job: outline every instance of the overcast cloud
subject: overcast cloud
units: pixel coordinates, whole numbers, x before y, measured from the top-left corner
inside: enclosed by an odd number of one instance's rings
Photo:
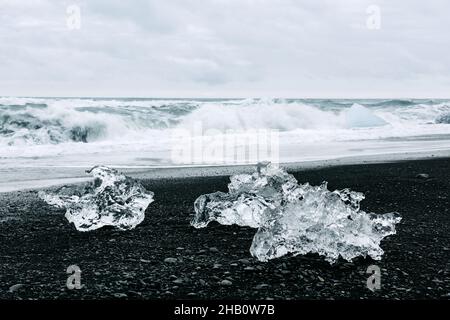
[[[313,0],[309,1],[281,0],[142,0],[130,1],[110,0],[62,1],[40,0],[31,1],[0,0],[0,95],[49,96],[126,96],[161,97],[404,97],[450,97],[450,2],[445,0],[383,0],[376,1],[354,0]],[[68,29],[66,8],[71,5],[78,5],[81,11],[81,29]],[[365,10],[371,5],[377,5],[381,11],[381,29],[367,29],[366,21],[369,15]]]

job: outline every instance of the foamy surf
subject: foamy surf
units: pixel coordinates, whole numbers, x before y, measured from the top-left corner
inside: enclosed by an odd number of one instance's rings
[[[238,142],[246,132],[277,132],[277,161],[283,163],[321,161],[346,157],[366,157],[393,154],[401,155],[414,153],[429,154],[444,150],[450,150],[450,102],[446,100],[373,100],[255,99],[132,99],[62,98],[25,98],[3,97],[0,101],[0,165],[11,175],[3,189],[8,191],[16,178],[18,190],[23,187],[26,176],[21,178],[21,168],[86,168],[101,164],[116,167],[177,167],[250,164],[269,159],[238,159],[225,155],[217,157],[202,157],[205,150],[218,141],[228,141],[231,136]],[[184,130],[183,144],[190,144],[201,156],[173,159],[173,148],[182,141],[172,133],[177,130]],[[42,174],[34,176],[33,181],[45,180],[44,186],[50,181],[64,178],[53,174],[51,170],[42,170]],[[237,143],[231,147],[231,153],[238,153],[241,146]]]

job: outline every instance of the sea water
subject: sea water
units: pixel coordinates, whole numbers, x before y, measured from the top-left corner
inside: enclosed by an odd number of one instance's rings
[[[130,167],[135,168],[204,165],[228,165],[252,163],[267,160],[277,160],[283,163],[330,159],[349,156],[363,156],[413,152],[431,152],[450,149],[450,100],[396,100],[376,99],[366,100],[344,99],[160,99],[116,98],[34,98],[0,97],[0,171],[4,190],[25,188],[29,181],[46,181],[49,185],[55,181],[83,178],[84,169],[100,164],[115,167]],[[272,135],[277,140],[271,151],[278,159],[252,158],[244,152],[242,157],[233,157],[241,146],[238,141],[253,137],[255,132]],[[204,157],[206,149],[219,142],[230,141],[230,136],[234,139],[228,154],[214,157]],[[192,147],[193,154],[186,157],[174,157],[174,149],[187,144]],[[174,132],[183,132],[182,141]],[[260,147],[261,142],[252,142]]]

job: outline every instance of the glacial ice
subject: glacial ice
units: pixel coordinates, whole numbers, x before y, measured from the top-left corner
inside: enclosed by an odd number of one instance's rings
[[[387,122],[375,114],[369,109],[359,104],[353,104],[350,108],[346,110],[345,115],[347,124],[349,128],[355,128],[374,127],[383,126],[387,124]]]
[[[295,255],[312,252],[323,256],[331,263],[336,262],[339,256],[348,261],[358,256],[369,256],[378,261],[384,253],[379,244],[383,238],[396,233],[395,226],[402,218],[396,213],[379,214],[363,212],[360,208],[360,203],[364,198],[364,194],[346,189],[338,191],[329,191],[326,182],[318,186],[312,186],[308,183],[299,184],[295,178],[282,169],[268,163],[258,164],[257,171],[251,174],[232,175],[228,193],[217,192],[200,196],[194,203],[195,215],[190,224],[197,228],[206,227],[211,220],[226,225],[236,224],[242,226],[247,226],[258,229],[255,235],[249,252],[260,261],[265,261],[291,253]]]
[[[60,188],[54,192],[39,192],[39,196],[49,204],[57,207],[66,209],[65,216],[70,223],[73,222],[77,230],[82,231],[88,231],[97,229],[106,226],[114,226],[121,230],[126,230],[133,229],[145,219],[145,210],[153,200],[154,193],[146,190],[143,186],[133,179],[122,174],[114,169],[103,166],[96,166],[91,169],[86,171],[94,177],[94,181],[83,186],[65,187]]]

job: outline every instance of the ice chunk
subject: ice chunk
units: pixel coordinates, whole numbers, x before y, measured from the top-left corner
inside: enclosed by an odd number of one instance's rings
[[[352,128],[365,127],[372,127],[383,126],[387,124],[385,120],[376,115],[369,109],[361,105],[357,104],[353,104],[346,112],[345,117],[346,115],[346,120],[348,127]]]
[[[375,259],[380,259],[383,253],[380,243],[383,238],[395,233],[395,226],[401,219],[397,213],[390,213],[382,215],[360,211],[360,203],[364,198],[364,194],[346,189],[338,191],[329,191],[326,182],[319,186],[312,186],[308,184],[299,184],[295,178],[283,170],[270,164],[259,164],[256,173],[232,176],[228,193],[218,192],[200,196],[195,202],[195,216],[191,223],[195,228],[205,227],[210,221],[216,221],[222,224],[235,224],[257,228],[250,250],[251,254],[261,261],[265,261],[291,253],[295,255],[311,252],[321,254],[331,263],[335,262],[339,256],[349,261],[358,256],[369,256]]]
[[[231,195],[221,192],[217,192],[200,196],[194,203],[196,214],[191,223],[194,227],[198,228],[205,227],[210,221],[216,221],[224,225],[236,224],[242,226],[248,226],[256,228],[263,224],[262,220],[271,215],[272,211],[277,207],[263,197],[251,194],[243,195]]]
[[[78,231],[88,231],[100,228],[104,226],[114,226],[121,230],[126,230],[133,229],[144,220],[145,214],[145,210],[153,200],[154,193],[146,190],[143,186],[133,179],[122,174],[113,169],[103,166],[96,166],[86,172],[94,176],[94,181],[84,186],[72,187],[63,187],[53,192],[39,192],[39,196],[48,203],[55,206],[66,209],[65,216],[69,222],[73,222]]]
[[[196,214],[191,223],[196,228],[206,227],[209,222],[216,221],[225,225],[235,224],[243,226],[249,226],[255,228],[265,224],[265,221],[273,219],[273,216],[279,214],[278,209],[282,206],[284,202],[291,200],[290,198],[295,196],[294,190],[298,187],[296,179],[282,170],[266,163],[262,163],[257,166],[257,170],[253,175],[244,174],[231,176],[229,186],[228,184],[229,193],[217,192],[209,194],[203,195],[196,199],[194,206]]]
[[[392,213],[381,215],[365,212],[359,209],[359,202],[365,197],[360,193],[347,190],[330,192],[325,183],[318,187],[307,186],[301,198],[297,201],[287,204],[283,209],[283,214],[270,225],[260,227],[255,236],[250,250],[253,255],[262,261],[282,256],[288,253],[298,254],[315,253],[325,256],[327,261],[334,262],[338,259],[339,255],[349,262],[357,256],[369,256],[377,260],[381,258],[383,251],[380,247],[380,243],[383,238],[395,233],[395,224],[401,220],[398,214]]]

